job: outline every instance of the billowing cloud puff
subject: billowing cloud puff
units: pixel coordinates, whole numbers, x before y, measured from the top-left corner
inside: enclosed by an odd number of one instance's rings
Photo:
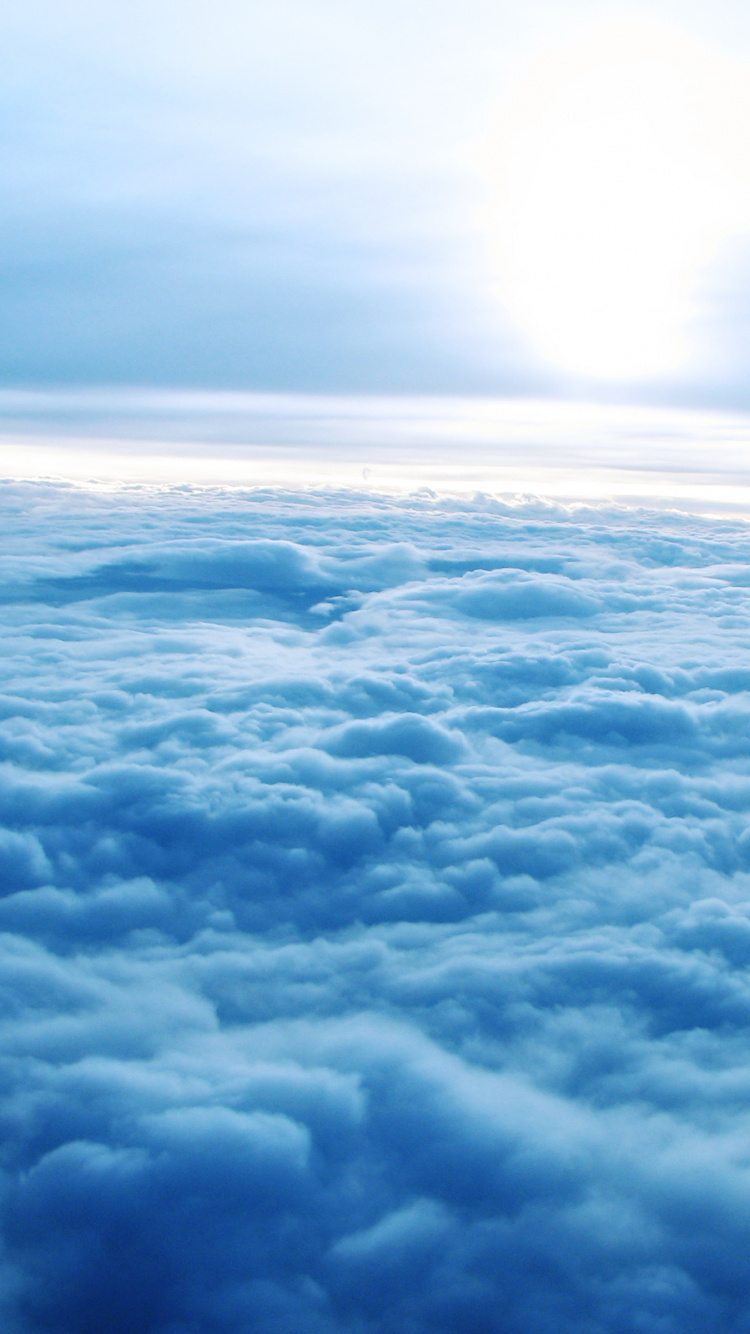
[[[582,1334],[719,1334],[746,1330],[750,1059],[750,667],[750,532],[743,523],[643,512],[330,493],[119,491],[7,484],[2,489],[0,747],[0,985],[3,1002],[2,1328],[22,1334]]]

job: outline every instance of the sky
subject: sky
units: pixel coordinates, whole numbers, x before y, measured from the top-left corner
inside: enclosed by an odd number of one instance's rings
[[[748,406],[744,358],[750,302],[750,100],[747,95],[750,19],[741,3],[643,5],[532,0],[522,5],[483,0],[382,3],[282,0],[272,6],[241,0],[32,1],[5,7],[0,23],[3,115],[0,378],[7,387],[113,384],[318,393],[540,395],[736,408]]]

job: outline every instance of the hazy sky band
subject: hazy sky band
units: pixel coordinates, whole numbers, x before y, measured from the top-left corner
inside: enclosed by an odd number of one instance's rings
[[[426,489],[441,495],[547,496],[564,501],[672,507],[701,514],[750,514],[746,465],[750,424],[747,414],[508,398],[295,395],[101,388],[57,391],[0,390],[0,468],[6,477],[44,477],[104,485],[282,486],[288,488],[341,488],[356,492],[406,494]]]

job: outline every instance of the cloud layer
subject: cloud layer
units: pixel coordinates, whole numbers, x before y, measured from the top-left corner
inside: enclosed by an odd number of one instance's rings
[[[750,895],[749,532],[744,524],[667,514],[470,501],[275,492],[85,491],[59,485],[2,485],[2,656],[0,695],[0,916],[3,1004],[3,1327],[15,1334],[493,1334],[700,1334],[750,1330],[747,1294]]]

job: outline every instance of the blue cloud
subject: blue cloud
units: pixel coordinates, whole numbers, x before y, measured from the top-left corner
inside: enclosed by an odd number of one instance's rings
[[[3,1326],[22,1334],[99,1330],[160,1334],[313,1331],[317,1334],[580,1334],[580,1329],[714,1334],[743,1329],[750,1188],[744,1144],[748,1082],[750,915],[746,524],[664,513],[310,492],[89,491],[51,484],[3,484],[0,688],[0,993],[3,1005]]]

